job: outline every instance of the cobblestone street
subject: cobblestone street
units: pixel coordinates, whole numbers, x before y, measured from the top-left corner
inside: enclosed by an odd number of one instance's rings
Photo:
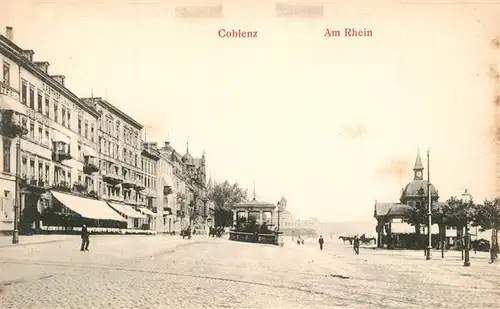
[[[319,251],[314,240],[307,240],[305,246],[297,246],[288,241],[284,247],[279,247],[233,242],[223,239],[194,237],[190,240],[166,236],[97,236],[92,239],[91,252],[79,252],[79,239],[0,249],[2,291],[0,301],[0,308],[242,308],[262,308],[333,307],[342,306],[370,308],[498,308],[500,303],[498,278],[499,274],[498,264],[489,264],[483,256],[472,256],[472,267],[464,268],[454,252],[445,261],[438,258],[426,262],[421,252],[397,253],[378,250],[362,250],[357,257],[347,245],[326,243],[325,251]]]

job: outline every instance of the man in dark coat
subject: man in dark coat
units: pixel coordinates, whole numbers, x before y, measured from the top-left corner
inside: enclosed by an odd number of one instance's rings
[[[353,247],[355,254],[359,254],[359,250],[360,242],[359,238],[356,236],[355,235],[353,243]]]
[[[82,242],[81,245],[81,251],[89,251],[88,246],[89,248],[90,238],[90,234],[85,224],[84,224],[82,228],[81,235]]]
[[[320,246],[320,250],[323,250],[324,238],[323,240],[322,236],[320,236],[318,242]]]

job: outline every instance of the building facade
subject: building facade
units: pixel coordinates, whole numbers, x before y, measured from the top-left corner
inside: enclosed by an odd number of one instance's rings
[[[200,223],[207,221],[207,209],[205,178],[205,156],[195,160],[187,151],[183,156],[167,143],[159,150],[157,143],[144,141],[141,137],[143,126],[109,102],[99,97],[79,98],[65,87],[65,76],[49,74],[49,63],[45,61],[35,62],[34,51],[22,49],[13,42],[13,30],[8,27],[6,35],[0,35],[0,62],[2,69],[0,84],[0,146],[2,153],[0,160],[0,231],[13,231],[15,205],[20,205],[21,230],[28,230],[40,224],[45,209],[59,214],[97,220],[97,226],[104,226],[107,220],[107,226],[118,226],[130,229],[151,229],[161,232],[174,232],[189,227],[201,229]],[[16,174],[19,175],[20,190],[16,190]],[[15,204],[17,194],[20,202]]]
[[[92,107],[86,104],[65,87],[65,76],[49,74],[49,63],[45,61],[34,61],[34,50],[24,50],[14,43],[11,29],[8,29],[6,36],[0,36],[0,62],[3,68],[2,73],[0,101],[2,113],[2,136],[0,143],[3,155],[0,164],[1,171],[0,181],[1,193],[0,230],[12,230],[13,220],[13,208],[15,197],[15,174],[19,166],[20,186],[20,211],[21,230],[29,228],[40,214],[51,203],[51,196],[47,193],[50,188],[64,189],[90,192],[97,189],[97,180],[94,172],[97,167],[97,122],[100,114]],[[19,125],[23,131],[23,135],[13,138],[12,130],[4,130]],[[19,160],[17,160],[16,143],[20,145]],[[80,122],[87,124],[85,128],[79,126]]]
[[[167,173],[161,176],[165,185],[170,187],[172,192],[172,197],[167,198],[168,204],[168,215],[164,214],[165,226],[168,231],[179,231],[188,227],[201,232],[205,232],[210,225],[210,210],[207,195],[206,177],[205,154],[202,154],[201,158],[194,158],[189,152],[188,146],[184,155],[179,154],[167,141],[164,146],[160,150],[164,158],[165,165],[168,166]]]
[[[279,203],[280,210],[279,217],[279,222],[280,230],[305,229],[312,230],[316,230],[318,226],[319,221],[315,218],[305,219],[294,218],[291,212],[287,208],[287,201],[283,196]],[[273,224],[276,225],[278,224],[278,216],[275,216]]]

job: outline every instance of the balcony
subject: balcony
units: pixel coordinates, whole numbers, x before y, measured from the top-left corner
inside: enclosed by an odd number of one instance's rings
[[[150,188],[146,188],[145,192],[144,192],[147,197],[150,198],[155,198],[157,197],[157,193],[155,189]]]
[[[58,181],[60,182],[55,182],[52,186],[52,190],[57,191],[59,191],[71,193],[72,189],[69,183],[65,181]]]
[[[145,189],[145,185],[143,180],[140,179],[136,179],[134,189],[135,187],[136,191],[141,191]]]
[[[48,188],[48,186],[47,182],[43,179],[37,179],[33,177],[28,177],[25,175],[20,177],[20,188],[28,192],[40,194],[45,193]]]
[[[134,178],[130,177],[125,177],[123,178],[122,187],[125,188],[132,188],[136,186],[136,180]]]
[[[87,194],[88,190],[88,188],[87,184],[83,183],[75,182],[73,185],[73,191],[74,191],[81,194]]]
[[[104,181],[110,184],[115,185],[119,184],[123,182],[123,177],[115,173],[111,172],[104,172],[103,175],[103,181]]]
[[[157,161],[160,159],[160,152],[156,149],[145,145],[141,153],[142,155],[151,159]]]
[[[128,205],[134,206],[138,206],[136,205],[138,204],[136,200],[128,199],[124,199],[124,203]]]
[[[163,193],[164,196],[167,196],[173,193],[172,187],[170,186],[164,186]]]
[[[116,202],[123,202],[124,200],[123,196],[117,195],[109,195],[108,198],[109,201]]]
[[[61,141],[58,141],[53,143],[54,145],[54,149],[52,155],[52,159],[57,162],[62,162],[60,161],[68,160],[72,158],[70,154],[69,148],[69,144],[65,142]]]
[[[89,175],[97,172],[101,169],[99,167],[98,158],[96,157],[91,155],[85,154],[84,157],[84,163],[83,170],[85,174],[89,174]]]
[[[10,138],[14,138],[20,136],[28,134],[28,130],[22,126],[20,121],[20,117],[18,113],[11,109],[5,109],[1,111],[0,130],[1,134],[5,136]]]

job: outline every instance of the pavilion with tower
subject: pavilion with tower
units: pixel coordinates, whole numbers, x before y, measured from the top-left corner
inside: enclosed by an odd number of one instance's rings
[[[414,175],[413,179],[402,189],[399,202],[385,203],[375,202],[374,212],[374,216],[377,221],[376,231],[377,233],[377,246],[382,249],[386,244],[388,248],[410,246],[408,234],[419,234],[421,231],[417,231],[418,227],[411,227],[402,221],[406,213],[413,207],[420,207],[422,203],[427,204],[428,198],[428,193],[429,187],[431,192],[432,207],[434,208],[443,206],[439,201],[439,192],[432,184],[428,185],[428,181],[424,179],[424,168],[419,152],[413,168]],[[399,230],[396,227],[406,226],[407,227]]]

